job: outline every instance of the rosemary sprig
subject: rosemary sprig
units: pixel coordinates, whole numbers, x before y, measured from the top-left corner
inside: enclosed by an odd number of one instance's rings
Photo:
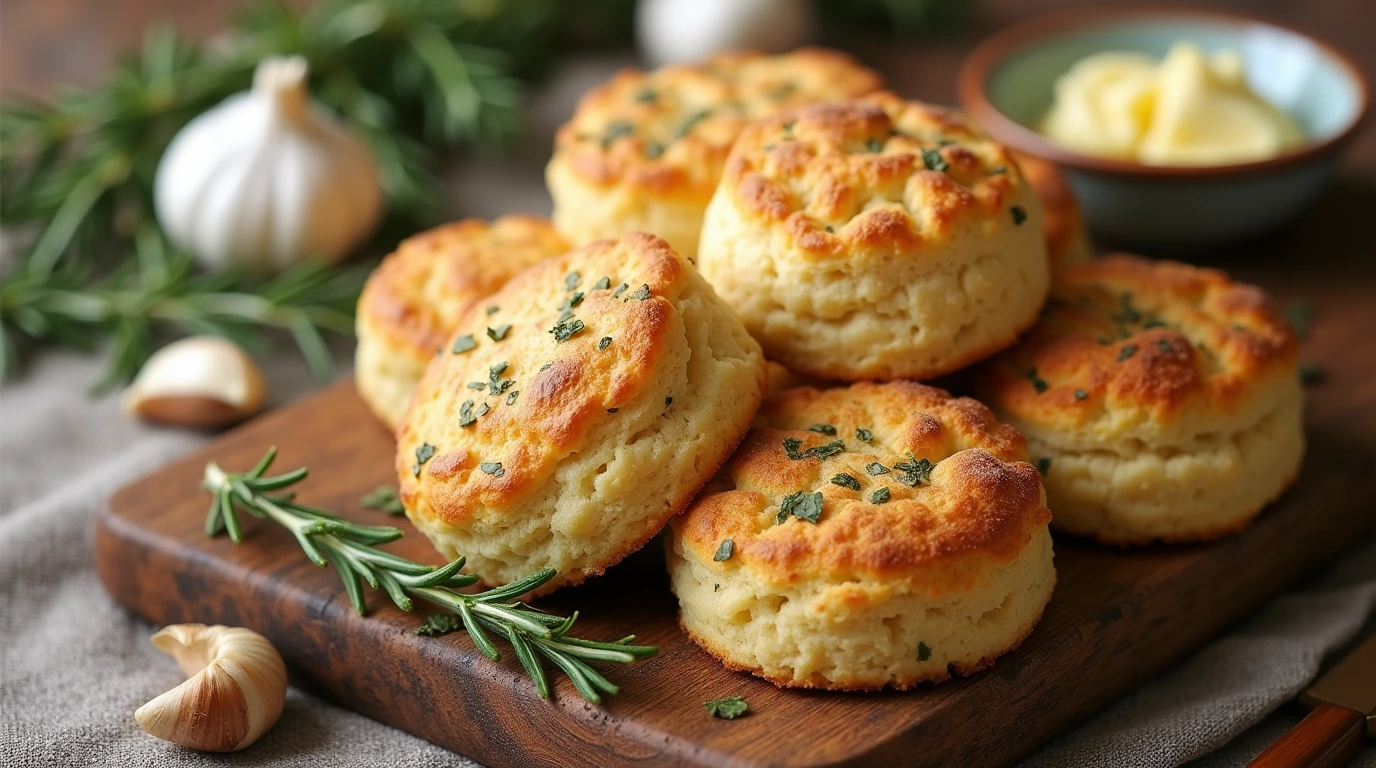
[[[219,335],[231,339],[253,353],[264,354],[270,346],[269,329],[290,334],[317,380],[328,380],[334,363],[322,334],[351,335],[356,298],[367,267],[328,268],[306,263],[267,281],[229,272],[197,273],[190,257],[169,247],[155,226],[142,228],[134,245],[136,261],[100,279],[90,280],[88,269],[66,264],[51,273],[21,265],[0,283],[0,379],[12,374],[20,361],[23,347],[41,343],[59,343],[91,352],[94,340],[107,335],[112,343],[106,375],[96,387],[98,391],[130,379],[155,348],[159,337],[172,333]]]
[[[206,466],[201,485],[214,495],[205,529],[210,537],[226,532],[236,544],[243,540],[239,509],[290,530],[309,559],[320,567],[335,566],[353,607],[362,615],[367,611],[361,583],[384,590],[399,609],[411,611],[416,597],[456,613],[477,648],[495,662],[502,658],[488,633],[506,639],[543,699],[550,697],[550,683],[541,659],[551,662],[569,677],[579,694],[593,703],[620,691],[588,662],[631,663],[656,655],[657,647],[631,644],[634,634],[615,642],[597,642],[569,636],[579,613],[563,619],[525,604],[515,599],[547,582],[557,574],[548,568],[515,583],[469,595],[455,590],[477,583],[479,576],[459,573],[466,561],[461,557],[441,567],[419,564],[375,547],[400,538],[404,533],[395,527],[359,525],[295,502],[292,495],[278,493],[308,476],[306,467],[275,476],[264,476],[277,454],[272,447],[250,472],[228,473],[212,462]]]

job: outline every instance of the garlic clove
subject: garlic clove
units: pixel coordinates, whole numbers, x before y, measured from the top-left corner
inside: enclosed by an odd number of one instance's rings
[[[284,707],[287,681],[285,663],[270,641],[251,630],[219,625],[183,624],[164,627],[152,636],[151,641],[160,650],[174,657],[188,680],[139,707],[134,717],[141,728],[155,737],[197,750],[224,752],[245,749],[276,723]]]
[[[150,357],[123,396],[123,406],[127,412],[149,421],[206,429],[218,428],[241,420],[257,412],[262,406],[264,398],[264,382],[259,368],[243,350],[228,340],[211,336],[198,336],[177,341],[163,348]]]

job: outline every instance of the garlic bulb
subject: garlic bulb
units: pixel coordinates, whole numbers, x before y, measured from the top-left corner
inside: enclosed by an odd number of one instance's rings
[[[699,63],[718,53],[729,50],[748,49],[777,54],[807,42],[812,26],[811,5],[803,0],[639,0],[636,11],[636,34],[641,54],[656,65],[675,63]]]
[[[156,173],[154,193],[157,218],[175,243],[194,253],[207,269],[234,266],[260,272],[278,272],[307,257],[336,262],[371,232],[382,210],[378,173],[368,149],[342,122],[311,101],[306,87],[307,66],[304,58],[268,58],[257,67],[252,90],[232,97],[187,124],[166,149]]]
[[[153,736],[197,750],[223,752],[240,750],[252,744],[276,722],[283,711],[287,681],[285,663],[269,640],[248,629],[218,625],[186,624],[166,626],[150,638],[158,649],[174,657],[188,680],[139,707],[134,716],[140,727]]]
[[[237,422],[257,412],[264,401],[264,382],[258,367],[244,351],[230,341],[215,336],[200,336],[179,340],[159,350],[150,357],[123,396],[123,405],[126,411],[143,419],[181,426],[211,429]]]

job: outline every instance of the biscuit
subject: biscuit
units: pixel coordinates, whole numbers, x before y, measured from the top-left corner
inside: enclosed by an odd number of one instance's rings
[[[1269,297],[1256,287],[1236,283],[1219,271],[1116,254],[1072,269],[1059,278],[1041,322],[1022,342],[975,372],[981,397],[1004,419],[1026,434],[1031,456],[1042,470],[1057,529],[1120,545],[1212,539],[1242,529],[1295,479],[1303,455],[1302,404],[1295,337]]]
[[[672,520],[666,546],[671,583],[681,605],[681,624],[694,641],[730,668],[747,671],[782,686],[851,690],[910,687],[979,671],[1016,646],[1034,629],[1056,583],[1048,513],[1036,468],[1027,463],[1023,438],[976,401],[912,382],[898,381],[821,390],[803,386],[767,399],[742,447],[685,514]]]
[[[504,285],[515,274],[544,259],[570,249],[548,221],[538,217],[510,215],[489,223],[475,218],[444,225],[404,240],[370,276],[359,299],[356,324],[358,343],[355,360],[356,386],[364,401],[388,427],[395,429],[404,413],[412,392],[429,362],[441,348],[465,312]]]
[[[749,427],[765,386],[765,362],[757,344],[691,265],[657,237],[635,233],[614,241],[599,241],[531,267],[482,303],[499,308],[491,315],[478,306],[469,311],[440,355],[430,363],[398,432],[397,474],[406,515],[446,558],[467,557],[467,566],[490,584],[507,584],[549,567],[559,571],[543,592],[599,574],[656,535],[670,516],[682,510],[730,454]],[[497,340],[486,335],[487,327],[503,328]]]
[[[670,66],[648,72],[625,70],[583,97],[570,121],[559,129],[545,177],[554,202],[553,221],[576,244],[636,231],[654,232],[687,257],[695,256],[705,207],[716,186],[729,149],[746,122],[793,105],[822,100],[848,98],[872,92],[883,86],[878,75],[841,53],[819,49],[806,49],[774,56],[746,53],[724,54],[698,66]]]
[[[1071,267],[1088,261],[1093,254],[1082,212],[1071,188],[1059,168],[1050,161],[1015,151],[1013,154],[1025,178],[1040,202],[1043,214],[1044,233],[1052,275],[1058,275]]]
[[[1034,321],[1048,289],[1049,273],[1040,205],[1006,147],[987,139],[956,113],[884,93],[849,102],[804,106],[750,125],[733,148],[721,183],[709,206],[698,257],[699,268],[722,297],[735,308],[769,357],[802,374],[836,380],[931,378],[958,369],[1008,346]]]

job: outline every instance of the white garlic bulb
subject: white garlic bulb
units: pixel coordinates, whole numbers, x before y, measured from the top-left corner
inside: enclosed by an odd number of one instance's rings
[[[805,0],[640,0],[636,9],[636,34],[641,54],[656,65],[676,63],[699,63],[718,53],[731,50],[748,49],[769,53],[782,52],[806,43],[812,28],[811,4]]]
[[[381,212],[382,199],[377,169],[368,149],[342,122],[311,101],[306,86],[307,65],[301,57],[265,59],[256,69],[252,90],[234,96],[187,124],[166,149],[156,173],[154,193],[157,218],[174,243],[194,253],[206,268],[233,266],[260,272],[278,272],[308,257],[336,262],[371,232]]]
[[[281,656],[268,640],[252,630],[219,625],[185,624],[166,626],[150,638],[158,649],[174,657],[188,680],[141,706],[134,715],[138,725],[153,736],[197,750],[224,752],[245,749],[276,723],[284,707],[287,682],[286,668]]]
[[[243,350],[228,340],[212,336],[199,336],[179,340],[159,350],[150,357],[123,396],[123,406],[127,412],[147,420],[181,426],[211,429],[237,422],[257,412],[264,401],[264,382],[258,366]]]

